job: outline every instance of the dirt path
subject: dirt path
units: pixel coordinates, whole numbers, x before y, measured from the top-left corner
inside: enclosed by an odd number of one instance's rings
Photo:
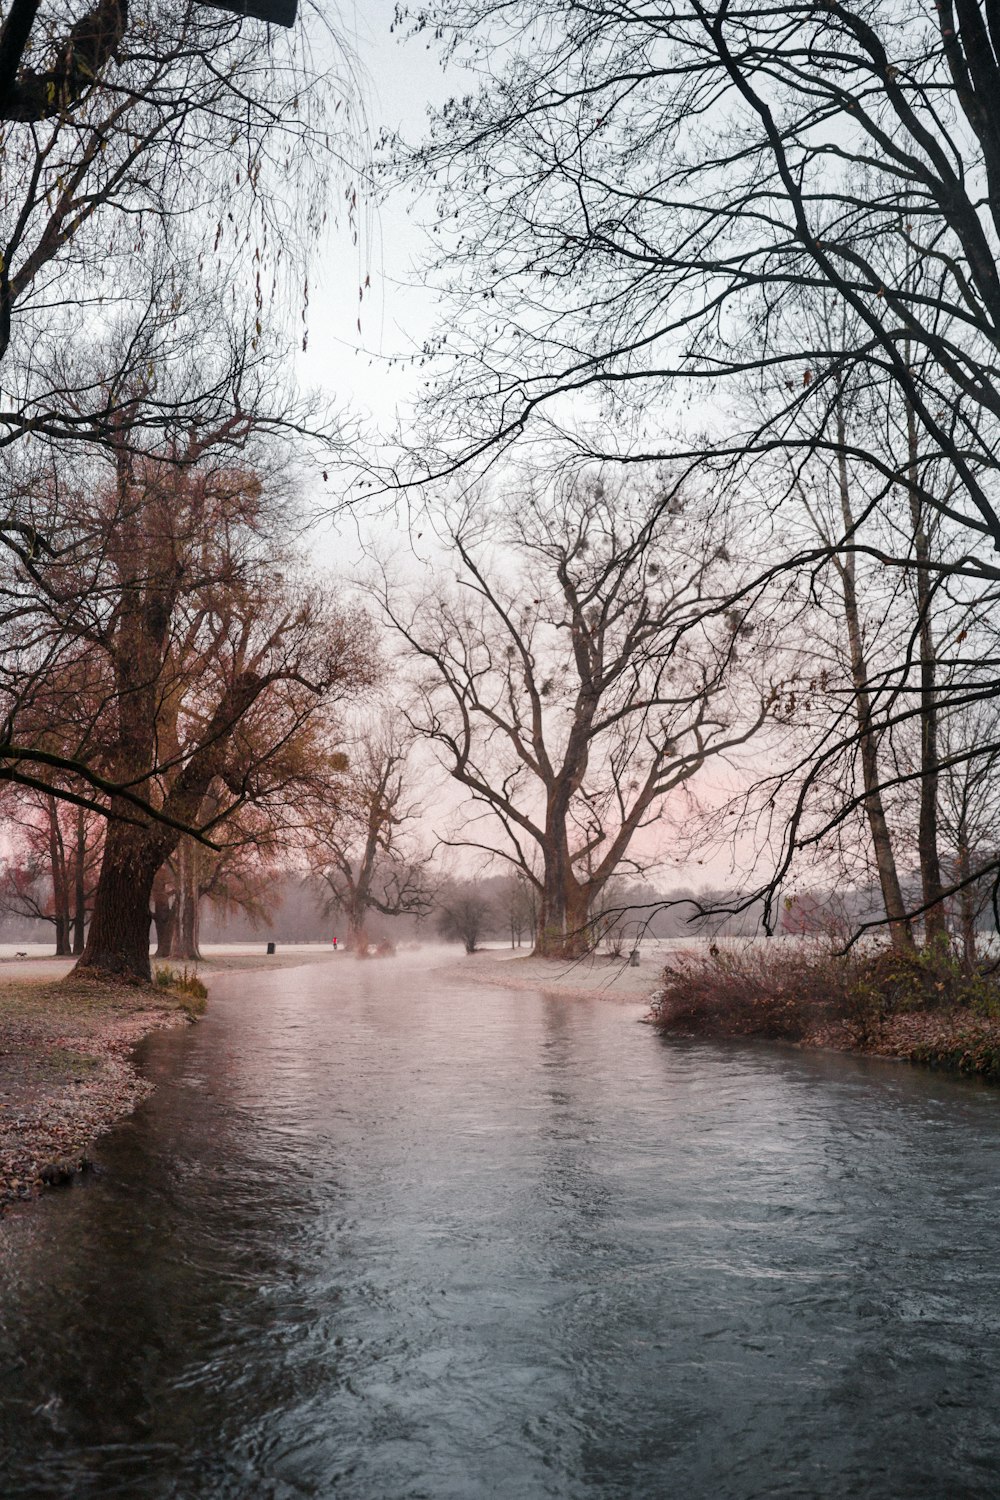
[[[632,967],[627,960],[599,955],[572,962],[540,958],[499,950],[486,950],[467,957],[456,953],[443,968],[465,979],[509,988],[553,991],[569,995],[592,996],[628,1004],[641,1004],[648,1001],[659,985],[663,959],[658,953],[644,956],[637,967]]]

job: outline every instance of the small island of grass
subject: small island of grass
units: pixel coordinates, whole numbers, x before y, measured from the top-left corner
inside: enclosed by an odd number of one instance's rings
[[[758,943],[678,952],[666,966],[650,1014],[651,1023],[664,1034],[719,1038],[759,1038],[902,1059],[942,1068],[1000,1083],[1000,974],[984,965],[970,971],[947,944],[937,943],[903,953],[884,948],[835,953],[823,944]]]

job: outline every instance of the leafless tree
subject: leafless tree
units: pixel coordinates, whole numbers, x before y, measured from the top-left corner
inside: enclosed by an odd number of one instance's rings
[[[944,849],[943,863],[954,889],[952,900],[958,943],[966,970],[971,973],[979,959],[978,928],[987,914],[996,928],[996,897],[994,871],[1000,847],[1000,728],[997,701],[973,703],[969,708],[945,715],[942,725],[941,823]],[[976,746],[979,753],[969,755],[969,744]]]
[[[20,308],[22,337],[30,343],[59,307],[67,309],[78,333],[98,309],[114,301],[130,262],[180,233],[197,236],[196,255],[220,262],[234,284],[242,282],[262,313],[276,297],[285,269],[301,284],[296,246],[327,214],[323,178],[352,148],[351,104],[356,98],[349,55],[329,21],[313,20],[311,42],[200,4],[180,6],[160,0],[140,0],[127,8],[120,0],[103,0],[81,14],[75,4],[11,0],[0,37],[0,184],[0,357],[5,352]],[[7,401],[2,425],[21,431],[27,418]],[[292,179],[302,192],[287,191]]]
[[[705,452],[684,444],[692,429],[677,421],[677,397],[692,388],[724,395],[729,380],[755,373],[763,390],[757,423],[713,442],[716,452],[803,445],[786,420],[804,404],[821,405],[848,367],[859,362],[900,390],[930,447],[962,481],[960,496],[920,490],[923,502],[1000,547],[990,476],[995,475],[1000,295],[996,261],[1000,152],[991,103],[1000,74],[989,39],[995,23],[984,0],[938,6],[931,18],[916,0],[890,6],[797,0],[787,5],[692,1],[654,13],[616,2],[587,7],[571,0],[442,0],[418,12],[415,30],[440,36],[454,61],[474,65],[474,48],[498,44],[505,66],[438,112],[430,139],[409,158],[415,171],[437,173],[444,267],[461,314],[426,352],[440,362],[439,433],[456,459],[516,438],[538,421],[560,422],[566,398],[640,401],[647,416],[631,449],[673,458]],[[813,339],[789,305],[789,291],[828,289],[861,329],[859,340]],[[581,440],[621,455],[621,423],[586,430]],[[807,440],[835,452],[837,437],[825,431]],[[997,566],[978,556],[973,565],[995,578]]]
[[[275,893],[282,874],[285,843],[272,815],[260,816],[260,806],[248,803],[226,819],[218,835],[222,848],[208,848],[204,843],[185,835],[158,871],[153,884],[152,913],[156,936],[156,958],[196,962],[201,958],[201,915],[206,904],[219,914],[245,916],[255,929],[270,917],[276,905]],[[216,801],[211,792],[206,800]],[[315,780],[311,772],[306,779]]]
[[[520,948],[524,938],[534,947],[537,931],[538,905],[536,888],[528,881],[523,871],[515,870],[504,878],[496,907],[503,914],[504,923],[509,932],[511,949]]]
[[[363,956],[369,948],[368,923],[372,911],[390,917],[406,914],[426,915],[434,902],[428,855],[420,850],[413,830],[421,811],[412,790],[412,737],[396,714],[369,718],[345,744],[346,766],[316,808],[308,833],[310,863],[325,887],[329,909],[343,913],[348,927],[348,948]]]
[[[729,604],[733,562],[708,513],[664,475],[638,483],[606,473],[581,477],[552,491],[527,491],[492,508],[482,501],[463,505],[446,531],[457,562],[454,585],[435,579],[418,603],[407,609],[386,574],[376,587],[383,612],[418,662],[419,708],[408,715],[414,728],[439,748],[448,770],[469,795],[473,812],[458,840],[505,861],[537,888],[541,900],[536,950],[545,955],[573,954],[588,947],[590,906],[610,876],[629,859],[637,835],[657,820],[664,801],[712,759],[742,747],[768,717],[777,689],[742,671],[756,650],[744,613]]]
[[[868,822],[908,779],[916,794],[921,896],[906,903],[930,936],[941,929],[949,887],[937,851],[942,755],[938,729],[967,663],[943,628],[949,590],[988,613],[1000,581],[998,495],[1000,307],[1000,138],[995,127],[1000,31],[991,3],[850,3],[686,3],[653,13],[628,4],[581,5],[576,0],[441,0],[415,16],[414,30],[441,38],[455,61],[474,67],[477,47],[507,60],[499,81],[484,76],[437,114],[429,140],[408,158],[419,174],[436,173],[445,312],[442,335],[429,343],[431,442],[421,454],[422,472],[442,475],[555,429],[588,455],[667,460],[742,473],[780,453],[791,471],[810,462],[849,466],[853,504],[824,538],[788,549],[780,565],[814,578],[829,563],[849,593],[861,559],[907,578],[919,624],[892,683],[899,723],[919,727],[920,749],[912,770],[879,762],[863,695],[854,683],[854,745],[861,748]],[[841,419],[846,389],[878,391],[903,441],[875,443]],[[907,523],[893,532],[864,525],[879,491],[906,499]],[[824,296],[833,315],[823,324],[802,317],[802,297]],[[996,694],[996,669],[985,662],[977,686],[958,693]],[[891,897],[895,936],[907,940],[898,901]],[[775,487],[774,506],[791,503],[793,482]],[[749,380],[755,397],[750,410],[741,397]]]
[[[88,911],[92,901],[103,841],[104,819],[78,806],[73,807],[51,793],[7,787],[3,801],[9,847],[0,883],[0,908],[10,915],[52,923],[57,957],[83,953]]]
[[[455,882],[439,894],[438,932],[447,940],[461,942],[467,954],[471,955],[479,950],[480,944],[489,927],[493,913],[490,901],[475,881]]]

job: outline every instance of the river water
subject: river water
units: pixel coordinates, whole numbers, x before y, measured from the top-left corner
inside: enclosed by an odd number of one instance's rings
[[[326,966],[213,978],[210,1013],[198,1027],[151,1037],[143,1053],[158,1092],[99,1148],[104,1173],[0,1224],[0,1496],[6,1497],[402,1500],[811,1497],[995,1497],[1000,1491],[1000,1299],[998,1295],[1000,1093],[898,1066],[769,1048],[667,1042],[636,1022],[641,1006],[483,987],[435,973],[428,953],[361,966],[344,956]]]

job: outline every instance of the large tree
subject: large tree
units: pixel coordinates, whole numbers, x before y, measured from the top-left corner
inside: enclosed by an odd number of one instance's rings
[[[302,578],[288,535],[294,516],[276,476],[251,471],[226,448],[173,455],[168,448],[140,456],[122,444],[99,456],[68,511],[50,496],[48,517],[38,531],[50,538],[50,554],[20,561],[30,581],[34,608],[44,606],[53,637],[83,647],[101,704],[88,733],[91,759],[113,791],[107,806],[110,820],[82,966],[148,978],[150,901],[155,875],[189,828],[212,834],[235,807],[266,797],[286,772],[284,751],[324,701],[367,680],[372,666],[369,633],[364,619],[337,607],[325,589]]]
[[[606,472],[522,493],[491,508],[483,501],[462,507],[446,533],[457,562],[451,587],[437,577],[414,606],[405,609],[397,590],[384,578],[379,593],[383,610],[422,668],[416,675],[421,706],[408,715],[414,728],[433,742],[473,805],[460,841],[504,860],[535,886],[541,898],[536,950],[543,955],[575,955],[588,947],[590,908],[611,875],[630,860],[642,862],[636,840],[659,819],[665,802],[714,758],[736,751],[765,722],[777,696],[777,686],[757,681],[744,662],[756,652],[743,612],[728,605],[734,566],[712,515],[663,475],[630,479]]]
[[[998,495],[1000,251],[1000,21],[990,0],[923,2],[693,0],[663,9],[570,0],[438,0],[413,20],[476,73],[483,50],[504,60],[499,79],[483,73],[436,116],[430,139],[408,159],[421,177],[435,174],[442,288],[449,299],[440,336],[429,342],[431,440],[412,476],[494,461],[497,451],[553,429],[590,454],[694,461],[731,474],[781,453],[795,466],[815,458],[851,467],[852,488],[906,497],[905,525],[869,530],[853,507],[825,537],[787,548],[782,566],[811,571],[832,559],[847,593],[860,556],[909,578],[920,620],[898,714],[921,722],[918,825],[923,893],[909,908],[939,930],[948,889],[936,852],[943,683],[963,679],[964,653],[934,634],[941,588],[975,590],[980,614],[991,610],[1000,576]],[[889,446],[866,441],[841,420],[841,396],[848,383],[874,392],[903,419],[903,442]],[[860,676],[855,684],[855,741],[868,761],[866,806],[873,816],[900,776],[878,765]],[[802,297],[824,295],[833,313],[823,326],[802,316]],[[975,693],[996,693],[996,671],[985,662]],[[783,509],[793,487],[778,483],[769,499]],[[895,903],[895,931],[905,939],[905,924]]]
[[[190,265],[183,283],[173,268],[132,282],[132,302],[86,347],[71,341],[61,350],[43,344],[34,354],[32,378],[52,392],[47,418],[38,422],[29,442],[0,449],[0,481],[8,506],[0,528],[0,778],[35,786],[103,808],[112,792],[148,813],[150,808],[137,789],[110,780],[95,721],[108,691],[107,658],[88,649],[81,626],[109,606],[102,539],[120,520],[122,533],[143,532],[129,488],[133,473],[143,475],[140,491],[154,473],[177,475],[195,466],[205,473],[240,472],[275,460],[264,455],[263,437],[299,432],[315,413],[291,394],[276,370],[275,348],[234,317],[218,287],[200,279]],[[286,506],[282,542],[300,522]]]
[[[259,377],[276,352],[289,368],[289,342],[274,331],[292,305],[307,302],[306,249],[326,224],[330,174],[349,173],[351,71],[331,21],[316,15],[309,45],[218,9],[150,0],[127,6],[111,0],[86,8],[75,0],[11,0],[0,33],[0,350],[4,372],[0,443],[3,461],[0,543],[21,561],[21,583],[9,608],[0,607],[0,666],[6,715],[0,740],[0,779],[45,783],[53,769],[64,772],[56,794],[106,808],[110,793],[142,805],[137,790],[111,785],[85,746],[74,756],[22,734],[23,714],[60,643],[32,632],[30,582],[44,601],[41,572],[66,539],[60,510],[76,502],[66,474],[89,474],[94,447],[172,448],[175,460],[199,453],[207,429],[226,429],[234,445],[262,419]],[[277,426],[331,430],[282,390],[267,414]],[[55,468],[60,474],[61,506],[40,516],[37,493]],[[199,354],[176,379],[178,353],[195,334]],[[105,354],[117,340],[118,364],[109,371]]]

